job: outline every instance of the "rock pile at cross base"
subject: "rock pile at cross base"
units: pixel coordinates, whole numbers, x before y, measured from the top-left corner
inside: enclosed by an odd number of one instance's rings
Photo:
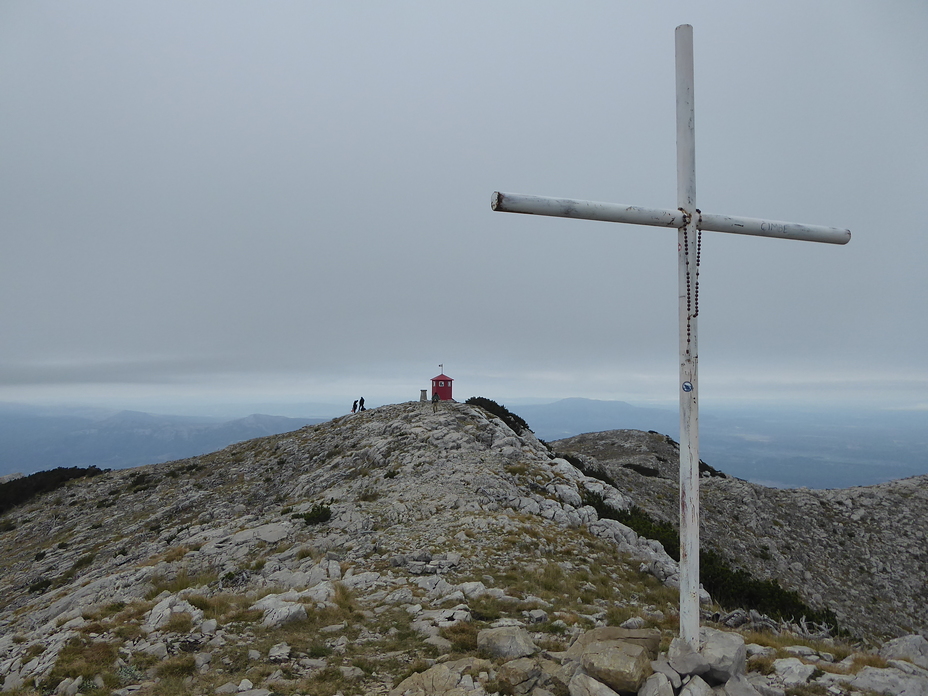
[[[677,565],[659,545],[583,504],[591,493],[617,511],[635,504],[635,490],[619,490],[561,460],[528,432],[517,435],[500,420],[471,405],[443,403],[438,410],[412,403],[373,409],[283,435],[248,441],[207,456],[80,479],[5,514],[0,539],[0,674],[5,692],[16,694],[277,694],[530,694],[785,694],[790,687],[826,689],[807,693],[881,692],[928,695],[928,640],[913,634],[883,646],[883,658],[800,641],[774,651],[731,632],[705,628],[703,650],[691,654],[675,640]],[[706,616],[719,611],[706,594]]]

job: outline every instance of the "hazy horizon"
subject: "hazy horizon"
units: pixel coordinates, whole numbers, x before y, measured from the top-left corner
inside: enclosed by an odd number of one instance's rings
[[[371,403],[415,399],[442,363],[462,395],[605,399],[673,405],[678,395],[676,235],[672,230],[494,213],[489,206],[494,189],[675,209],[674,28],[684,22],[694,25],[697,205],[706,212],[849,228],[854,238],[844,247],[712,233],[703,235],[700,277],[700,397],[704,407],[728,403],[928,409],[928,369],[925,365],[928,238],[917,223],[928,180],[928,79],[928,5],[897,0],[749,3],[727,0],[651,3],[597,0],[574,7],[545,1],[432,3],[404,0],[387,4],[150,0],[130,3],[11,0],[0,4],[0,225],[5,243],[0,270],[0,400],[180,405],[195,408],[307,400],[346,405],[363,394]]]
[[[777,405],[766,408],[704,408],[701,413],[700,458],[727,474],[772,487],[840,488],[872,484],[928,473],[928,411],[821,410],[799,409]],[[0,401],[0,475],[17,471],[26,473],[56,466],[95,465],[120,468],[198,454],[219,449],[240,439],[261,435],[253,427],[265,427],[276,419],[278,433],[298,426],[280,422],[280,416],[304,422],[347,415],[350,405],[302,404],[258,404],[209,413],[143,412],[143,416],[123,416],[121,411],[89,407],[21,407]],[[495,398],[525,419],[538,437],[549,442],[578,434],[618,429],[654,430],[678,440],[678,415],[676,409],[647,407],[621,402],[576,398],[531,404]],[[235,425],[227,441],[218,440],[208,429]],[[244,417],[258,412],[270,418],[253,420]],[[372,409],[382,404],[367,402]]]
[[[161,399],[130,399],[108,398],[60,400],[42,399],[28,401],[0,400],[0,418],[4,409],[21,407],[40,410],[71,409],[84,409],[114,412],[133,411],[168,416],[172,415],[211,418],[238,418],[256,414],[291,417],[332,418],[350,412],[353,401],[363,395],[368,408],[419,400],[418,392],[408,398],[373,399],[361,392],[346,400],[340,401],[308,398],[285,400],[266,399],[219,401],[200,401]],[[882,406],[870,406],[853,402],[838,404],[802,401],[777,401],[762,403],[739,400],[724,402],[700,403],[700,412],[755,416],[770,413],[808,413],[839,418],[844,413],[921,414],[928,414],[928,407],[897,408]],[[616,399],[600,399],[583,396],[535,397],[508,397],[497,394],[476,392],[465,395],[455,393],[455,400],[462,402],[473,396],[489,398],[514,410],[521,406],[543,406],[574,400],[607,404],[625,404],[640,409],[648,409],[678,414],[678,403]]]

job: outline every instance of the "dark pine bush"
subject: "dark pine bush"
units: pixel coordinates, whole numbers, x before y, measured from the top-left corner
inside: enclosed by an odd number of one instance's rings
[[[477,406],[494,415],[502,419],[518,436],[527,431],[532,432],[525,420],[510,411],[504,406],[499,404],[493,400],[482,397],[470,397],[465,403],[471,405]]]

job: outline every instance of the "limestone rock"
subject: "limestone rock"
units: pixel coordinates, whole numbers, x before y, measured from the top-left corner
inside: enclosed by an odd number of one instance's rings
[[[567,651],[569,657],[578,660],[588,645],[595,642],[612,641],[622,641],[640,645],[648,651],[651,660],[656,657],[662,634],[656,629],[631,629],[606,626],[596,628],[586,631],[578,636]]]
[[[442,664],[438,664],[421,673],[414,674],[404,680],[390,692],[390,696],[439,696],[443,694],[447,694],[456,688],[462,677],[459,673]]]
[[[676,690],[682,686],[682,682],[679,673],[673,669],[667,660],[663,658],[660,658],[651,662],[652,670],[656,673],[661,673],[668,679],[673,689]]]
[[[620,696],[613,689],[583,672],[578,672],[570,681],[568,687],[569,696]]]
[[[18,672],[13,672],[6,675],[3,685],[2,691],[5,692],[12,691],[21,688],[23,685],[24,681],[21,677]]]
[[[276,543],[287,537],[292,529],[291,525],[287,523],[271,523],[240,531],[230,538],[230,542],[234,544],[240,544],[247,541],[261,541],[271,544]]]
[[[268,659],[273,662],[283,661],[290,657],[291,647],[285,642],[272,646],[268,653]]]
[[[56,687],[54,691],[54,694],[62,696],[75,696],[78,692],[83,682],[83,677],[79,676],[75,678],[67,678],[61,681]]]
[[[147,614],[145,624],[148,630],[158,630],[167,624],[171,619],[172,615],[182,613],[188,613],[192,618],[194,623],[199,623],[203,618],[203,612],[185,600],[180,598],[175,595],[170,595],[157,603]]]
[[[450,652],[453,644],[448,640],[439,635],[435,635],[428,635],[424,640],[424,642],[437,648],[444,653]]]
[[[638,692],[638,696],[674,696],[674,689],[670,681],[666,675],[659,672],[655,672],[648,678],[643,686]]]
[[[308,616],[304,605],[293,601],[287,601],[276,595],[271,595],[252,605],[253,609],[263,610],[262,625],[268,628],[275,628],[294,621],[305,620]]]
[[[757,689],[751,683],[744,674],[737,674],[727,681],[724,685],[724,696],[761,696]]]
[[[628,692],[637,692],[644,682],[651,675],[650,657],[646,649],[640,645],[621,641],[605,641],[588,644],[581,655],[581,663],[586,673],[617,691]]]
[[[494,657],[510,660],[531,655],[537,652],[537,648],[529,635],[524,629],[515,627],[503,627],[499,628],[484,629],[478,632],[477,639],[478,649],[486,652]]]
[[[744,639],[740,634],[721,631],[703,626],[700,630],[701,643],[699,652],[709,664],[709,668],[703,677],[708,683],[721,684],[726,682],[734,676],[746,673],[746,649]]]
[[[849,684],[853,687],[860,690],[869,690],[894,696],[928,696],[928,677],[909,675],[895,669],[886,668],[864,667]]]
[[[142,652],[162,660],[166,659],[169,655],[166,642],[160,641],[145,647],[140,651]]]
[[[707,673],[710,668],[708,660],[700,653],[695,651],[686,643],[678,637],[672,640],[668,652],[668,661],[671,667],[680,675],[701,675]]]
[[[528,657],[524,657],[509,661],[500,666],[497,672],[497,679],[513,688],[516,693],[527,693],[536,682],[542,671],[537,661]]]
[[[912,634],[891,640],[883,645],[879,652],[880,656],[889,659],[905,659],[920,667],[928,669],[928,641],[922,635]]]
[[[712,687],[707,684],[700,676],[694,675],[683,687],[678,696],[715,696]]]
[[[773,666],[777,675],[786,686],[793,686],[803,684],[807,682],[815,670],[814,666],[805,664],[799,658],[782,658],[774,661]]]

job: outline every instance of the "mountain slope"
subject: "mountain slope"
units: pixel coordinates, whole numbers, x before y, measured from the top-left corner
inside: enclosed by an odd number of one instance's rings
[[[928,516],[928,476],[914,477],[877,485],[834,490],[772,489],[731,477],[704,476],[701,480],[701,545],[714,549],[757,578],[772,579],[799,592],[810,605],[831,607],[844,627],[865,635],[893,635],[914,630],[928,631]],[[551,443],[557,451],[591,457],[641,507],[654,517],[677,526],[679,448],[674,441],[662,435],[624,429],[582,435]]]
[[[149,651],[202,650],[235,663],[244,644],[281,639],[284,634],[267,611],[299,613],[305,637],[286,636],[290,645],[299,644],[307,660],[316,652],[347,668],[375,643],[379,654],[395,654],[358,683],[391,682],[418,659],[435,655],[435,646],[424,641],[445,626],[431,611],[467,602],[467,616],[498,617],[541,609],[554,646],[574,629],[641,613],[657,621],[672,620],[674,592],[637,569],[642,563],[674,565],[658,546],[578,505],[583,489],[598,491],[619,508],[629,501],[550,454],[528,431],[520,438],[498,419],[477,408],[449,402],[436,411],[416,403],[374,409],[284,435],[250,441],[204,457],[110,473],[76,482],[10,512],[3,518],[16,527],[0,536],[0,558],[4,558],[0,586],[0,667],[13,680],[52,682],[75,676],[61,661],[103,637],[135,672],[102,671],[108,686],[132,675],[158,677]],[[228,674],[249,675],[247,665],[205,671],[203,684],[220,685]],[[186,625],[160,624],[165,610],[157,601],[185,608]],[[312,662],[291,672],[295,683],[319,681]],[[273,606],[254,604],[263,594],[274,591]],[[314,632],[328,623],[345,625],[329,634]],[[203,626],[204,617],[214,617],[219,625]]]
[[[524,626],[534,643],[555,657],[588,628],[624,624],[655,629],[667,645],[676,626],[676,565],[659,544],[583,504],[592,495],[608,510],[625,511],[637,500],[639,489],[620,491],[555,456],[528,431],[518,435],[497,418],[469,404],[406,404],[381,407],[289,433],[244,442],[209,455],[75,480],[0,517],[0,673],[6,690],[37,694],[34,688],[92,695],[212,693],[219,689],[257,696],[280,694],[389,693],[404,676],[439,662],[456,665],[455,685],[470,680],[465,693],[475,696],[502,690],[503,663],[477,662],[477,631],[494,626]],[[544,657],[545,673],[530,694],[567,693],[557,661]],[[707,618],[721,608],[708,606]]]

